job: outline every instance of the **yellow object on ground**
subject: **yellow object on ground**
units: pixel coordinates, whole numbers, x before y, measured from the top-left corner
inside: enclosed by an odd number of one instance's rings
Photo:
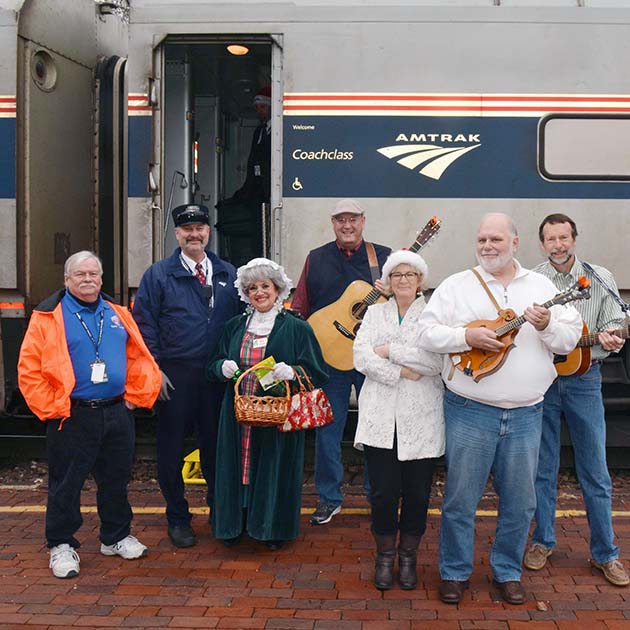
[[[182,469],[182,476],[185,484],[196,485],[205,485],[206,483],[205,479],[204,479],[200,463],[200,456],[199,449],[196,449],[184,458],[184,463]]]

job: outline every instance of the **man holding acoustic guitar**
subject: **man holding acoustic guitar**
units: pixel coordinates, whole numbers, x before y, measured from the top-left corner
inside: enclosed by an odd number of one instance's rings
[[[514,257],[520,241],[513,221],[505,214],[488,214],[483,218],[477,234],[476,253],[479,266],[450,276],[437,287],[420,318],[419,346],[426,350],[444,355],[442,376],[446,386],[445,399],[447,477],[443,501],[439,552],[440,584],[439,595],[442,602],[456,604],[461,601],[473,568],[475,511],[491,472],[499,501],[499,511],[490,560],[495,586],[504,600],[513,604],[523,604],[527,598],[521,583],[521,563],[527,540],[529,525],[535,509],[535,480],[541,434],[543,397],[556,375],[553,360],[554,353],[568,353],[575,347],[582,328],[580,316],[574,308],[562,304],[586,296],[588,282],[580,281],[559,295],[550,279],[523,268]]]
[[[563,413],[568,426],[573,446],[576,470],[586,507],[591,536],[590,541],[591,565],[602,572],[609,583],[623,587],[630,583],[629,575],[619,560],[619,549],[614,543],[614,534],[612,526],[611,481],[607,465],[605,445],[606,439],[604,408],[602,399],[600,364],[609,353],[619,351],[628,335],[628,328],[620,306],[606,287],[618,294],[613,276],[607,269],[580,261],[575,255],[577,229],[574,221],[564,214],[551,214],[542,221],[539,230],[540,241],[548,260],[534,269],[553,281],[558,289],[566,288],[581,274],[591,279],[591,299],[575,304],[584,321],[584,333],[577,347],[565,360],[556,363],[560,376],[547,391],[544,400],[543,427],[536,482],[536,527],[523,562],[528,569],[539,570],[544,567],[556,543],[554,528],[557,492],[557,480],[560,456],[560,420]],[[578,357],[577,361],[571,361],[574,354]]]
[[[325,317],[324,308],[329,307],[339,299],[353,281],[361,280],[372,285],[380,276],[382,266],[391,252],[391,248],[365,242],[362,235],[366,219],[364,210],[357,200],[343,198],[330,213],[335,240],[311,251],[306,260],[292,303],[292,309],[297,310],[305,318],[318,311]],[[343,480],[343,467],[341,455],[341,444],[347,416],[351,386],[354,385],[358,397],[364,376],[353,368],[351,345],[348,354],[348,366],[343,362],[334,366],[329,353],[323,352],[329,371],[329,381],[323,388],[329,398],[334,414],[334,422],[316,430],[315,482],[319,496],[319,503],[310,521],[314,526],[328,523],[340,510],[343,499],[341,488]],[[332,314],[329,322],[334,341],[331,346],[341,345],[345,339],[353,340],[355,331],[347,328]],[[350,299],[348,307],[345,303],[340,304],[339,320],[344,320],[345,310],[351,310],[357,299]],[[318,334],[315,322],[309,319],[324,349],[327,345]]]

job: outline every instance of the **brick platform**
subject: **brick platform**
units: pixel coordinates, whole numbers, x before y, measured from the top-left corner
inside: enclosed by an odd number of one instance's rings
[[[425,628],[464,629],[630,629],[630,588],[615,588],[588,566],[588,531],[580,497],[570,485],[562,489],[559,510],[575,510],[577,514],[558,517],[558,546],[547,567],[538,573],[525,570],[522,578],[530,599],[523,607],[503,604],[490,582],[488,555],[495,524],[494,516],[478,516],[474,574],[464,600],[460,606],[447,606],[438,601],[437,550],[441,481],[437,485],[428,527],[419,555],[419,584],[417,590],[378,592],[372,585],[373,555],[367,503],[356,487],[344,505],[344,510],[330,524],[315,528],[307,523],[316,499],[309,484],[305,486],[302,532],[298,540],[275,552],[250,539],[228,550],[211,538],[201,487],[189,488],[188,495],[196,514],[193,523],[200,541],[196,547],[177,551],[167,539],[162,499],[154,482],[133,483],[131,498],[136,513],[133,531],[150,549],[150,554],[137,562],[102,556],[98,551],[98,523],[93,486],[86,487],[83,498],[84,524],[80,532],[81,576],[65,581],[51,576],[43,541],[45,488],[38,484],[21,488],[0,485],[0,628],[46,629],[73,628],[253,628],[306,630],[407,630]],[[626,566],[630,557],[630,501],[625,480],[615,490],[615,528]],[[496,507],[496,498],[489,490],[479,508],[492,514]]]

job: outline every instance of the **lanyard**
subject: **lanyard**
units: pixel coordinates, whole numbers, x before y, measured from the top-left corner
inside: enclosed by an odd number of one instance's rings
[[[191,275],[194,276],[196,275],[195,270],[191,269],[191,268],[180,253],[180,260],[182,264]],[[201,262],[202,266],[203,272],[206,277],[206,283],[208,276],[208,261],[207,257]]]
[[[99,353],[99,349],[102,339],[103,334],[104,318],[104,312],[102,309],[100,312],[100,316],[98,332],[98,340],[95,340],[93,335],[79,313],[79,312],[74,313],[80,322],[88,336],[95,348],[96,360],[100,361]]]

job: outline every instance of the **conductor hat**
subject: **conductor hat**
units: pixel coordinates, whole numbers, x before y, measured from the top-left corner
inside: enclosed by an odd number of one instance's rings
[[[172,210],[172,216],[175,227],[191,224],[204,224],[209,225],[209,210],[207,206],[201,205],[184,204],[179,206],[178,206]]]

